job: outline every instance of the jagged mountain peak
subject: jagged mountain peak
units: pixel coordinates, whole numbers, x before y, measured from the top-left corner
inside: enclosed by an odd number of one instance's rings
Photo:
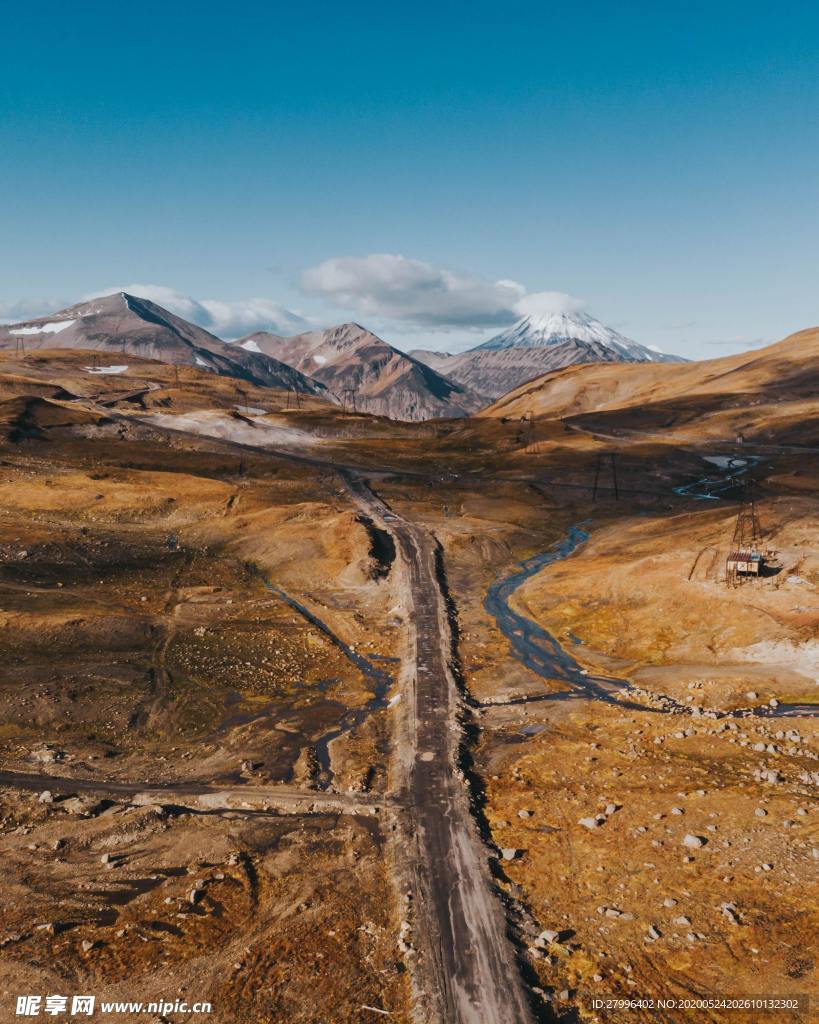
[[[470,389],[437,372],[425,363],[396,349],[363,325],[352,321],[320,330],[313,330],[288,338],[256,334],[238,340],[235,344],[243,346],[250,344],[321,382],[346,405],[351,403],[355,394],[355,409],[399,419],[414,420],[445,416],[462,416],[477,410],[485,402]]]

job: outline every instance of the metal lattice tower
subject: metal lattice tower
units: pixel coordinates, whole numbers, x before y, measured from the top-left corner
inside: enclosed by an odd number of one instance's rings
[[[761,540],[761,532],[751,482],[747,480],[744,490],[743,501],[737,516],[731,546],[732,552],[752,551],[758,547]]]

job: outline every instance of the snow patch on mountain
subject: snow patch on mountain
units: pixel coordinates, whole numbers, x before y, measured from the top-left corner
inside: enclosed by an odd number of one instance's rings
[[[66,319],[66,320],[50,322],[29,327],[25,327],[12,330],[9,333],[16,336],[24,336],[42,333],[58,333],[62,331],[76,323],[76,319]]]
[[[570,341],[576,341],[599,344],[616,353],[626,362],[661,362],[677,359],[665,355],[655,348],[649,348],[627,338],[588,314],[579,312],[557,312],[540,315],[525,316],[509,328],[477,347],[473,351],[506,349],[511,348],[538,348],[557,345]]]

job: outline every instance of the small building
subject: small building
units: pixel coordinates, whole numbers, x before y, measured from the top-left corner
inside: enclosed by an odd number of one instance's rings
[[[738,575],[751,576],[759,576],[761,571],[764,559],[762,554],[756,551],[734,551],[729,554],[726,565],[728,576]]]

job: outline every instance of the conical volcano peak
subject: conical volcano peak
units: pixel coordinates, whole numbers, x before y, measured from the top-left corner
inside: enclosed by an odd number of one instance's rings
[[[612,352],[618,360],[630,362],[648,362],[685,361],[678,357],[667,355],[631,340],[587,313],[579,311],[526,315],[507,329],[471,351],[489,351],[516,348],[544,348],[570,343],[599,346]]]

